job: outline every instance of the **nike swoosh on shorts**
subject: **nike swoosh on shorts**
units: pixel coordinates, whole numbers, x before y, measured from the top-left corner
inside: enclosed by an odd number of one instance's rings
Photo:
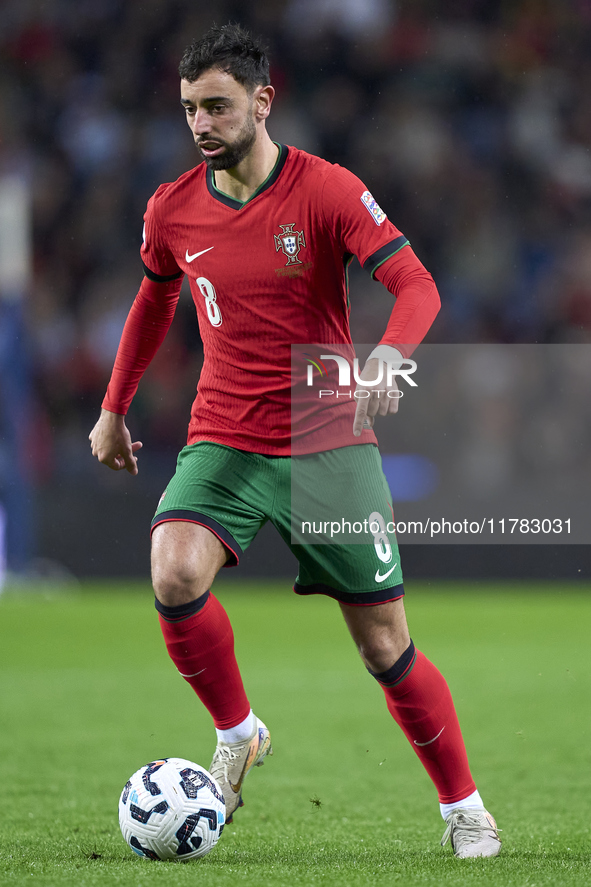
[[[375,575],[375,582],[380,583],[387,579],[396,568],[397,566],[397,562],[388,572],[382,575],[378,570]]]

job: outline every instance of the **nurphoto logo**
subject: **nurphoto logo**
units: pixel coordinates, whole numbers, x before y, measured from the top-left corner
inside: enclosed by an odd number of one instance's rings
[[[330,396],[364,398],[371,396],[372,391],[376,391],[379,396],[384,395],[391,399],[397,399],[403,396],[403,392],[398,388],[395,378],[400,376],[412,387],[418,387],[416,381],[411,377],[417,368],[416,362],[409,358],[404,358],[401,363],[397,360],[387,361],[379,361],[376,379],[361,379],[359,365],[359,360],[356,356],[352,361],[342,355],[334,354],[321,354],[319,358],[313,359],[309,354],[303,353],[308,363],[306,383],[307,387],[313,387],[315,382],[315,369],[322,380],[328,381],[329,369],[334,370],[334,366],[327,367],[325,361],[334,361],[338,369],[338,390],[324,388],[319,390],[319,398]],[[351,390],[352,380],[359,386],[360,390]],[[385,387],[378,388],[381,384]]]

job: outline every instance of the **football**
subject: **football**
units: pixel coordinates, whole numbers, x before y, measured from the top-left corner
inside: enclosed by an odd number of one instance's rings
[[[185,861],[204,856],[212,850],[221,836],[225,821],[225,803],[221,789],[210,773],[198,764],[179,758],[168,758],[149,763],[135,772],[124,786],[119,802],[119,822],[123,837],[132,850],[141,857],[153,860],[178,860]]]

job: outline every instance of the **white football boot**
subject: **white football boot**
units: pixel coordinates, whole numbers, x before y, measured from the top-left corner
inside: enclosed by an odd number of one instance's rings
[[[218,742],[209,771],[221,787],[226,804],[226,823],[231,823],[234,811],[243,804],[241,795],[243,782],[252,767],[263,765],[265,756],[273,754],[269,730],[255,715],[255,729],[250,738],[231,743]]]
[[[449,839],[456,858],[492,857],[498,855],[501,848],[501,843],[495,821],[491,815],[485,810],[476,808],[455,808],[446,819],[447,827],[441,841],[443,847]]]

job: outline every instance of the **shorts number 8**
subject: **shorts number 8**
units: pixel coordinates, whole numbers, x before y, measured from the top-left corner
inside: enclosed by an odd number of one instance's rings
[[[373,536],[376,553],[381,562],[388,564],[392,559],[392,550],[386,530],[386,525],[383,516],[378,512],[373,511],[369,517],[369,529]]]

